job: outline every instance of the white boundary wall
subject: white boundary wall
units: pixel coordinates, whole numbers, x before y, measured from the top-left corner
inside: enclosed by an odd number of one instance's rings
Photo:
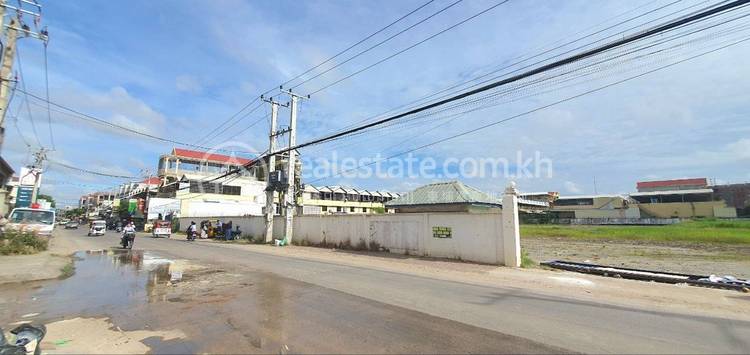
[[[393,253],[456,259],[484,263],[519,267],[521,260],[517,192],[514,181],[506,188],[503,200],[503,209],[501,213],[474,214],[470,213],[416,213],[337,215],[313,215],[295,216],[293,241],[302,243],[306,242],[313,245],[348,245],[352,247],[381,248]],[[261,216],[246,216],[244,217],[220,217],[223,222],[232,220],[233,226],[240,226],[242,233],[265,239],[265,218]],[[274,217],[273,236],[277,239],[284,239],[284,217]],[[218,217],[182,217],[180,221],[181,226],[188,226],[191,220],[197,223],[204,219],[214,219]]]
[[[354,247],[364,244],[369,248],[378,246],[394,253],[434,257],[449,258],[491,264],[518,266],[515,259],[506,264],[506,258],[514,259],[515,252],[518,247],[518,239],[513,237],[512,226],[505,225],[506,230],[511,227],[510,240],[504,240],[502,213],[477,214],[465,213],[408,213],[404,214],[336,215],[318,215],[296,216],[294,220],[294,241],[302,243],[306,242],[313,245],[333,245],[348,244]],[[234,226],[240,226],[242,233],[261,238],[264,234],[264,218],[259,216],[247,216],[243,217],[219,217],[224,222],[231,220]],[[283,218],[277,216],[274,220],[274,237],[279,239],[283,237]],[[435,236],[433,227],[451,231],[449,238]],[[203,219],[218,217],[190,218],[181,218],[181,226],[188,226],[191,220],[198,222]]]

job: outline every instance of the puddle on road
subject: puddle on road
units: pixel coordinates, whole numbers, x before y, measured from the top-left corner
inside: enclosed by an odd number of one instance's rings
[[[116,344],[141,343],[154,353],[277,353],[300,352],[325,353],[376,353],[497,352],[499,348],[513,352],[560,352],[527,340],[389,305],[273,274],[250,269],[237,273],[211,268],[193,268],[179,260],[171,260],[143,251],[102,250],[76,253],[75,273],[67,279],[0,287],[0,326],[21,320],[56,325],[59,335],[48,334],[47,344],[62,344],[49,352],[81,352],[104,353],[120,352]],[[172,285],[170,281],[178,272],[182,279]],[[147,352],[140,348],[131,348],[132,352]]]
[[[32,297],[37,299],[41,309],[35,310],[45,317],[54,318],[70,314],[71,309],[85,315],[91,313],[100,314],[107,311],[114,311],[147,301],[153,302],[154,288],[159,284],[166,284],[170,279],[170,268],[172,261],[138,250],[128,251],[107,250],[82,252],[76,253],[75,273],[65,281],[43,284]]]
[[[164,287],[170,283],[173,274],[182,275],[181,267],[175,267],[174,261],[140,250],[96,250],[76,253],[74,257],[75,272],[69,277],[59,281],[46,281],[6,286],[0,291],[1,324],[10,324],[19,320],[45,323],[77,317],[94,319],[128,314],[128,310],[138,309],[144,304],[162,301],[164,297],[156,290],[160,287]],[[151,346],[159,347],[158,337],[149,341]],[[19,312],[25,313],[19,317]]]

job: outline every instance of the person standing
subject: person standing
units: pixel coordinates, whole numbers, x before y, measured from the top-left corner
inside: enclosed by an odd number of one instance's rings
[[[221,220],[219,219],[217,222],[215,236],[213,237],[219,237],[224,233],[223,224]]]
[[[224,228],[225,240],[227,240],[227,241],[232,239],[232,222],[230,219],[228,222],[224,224]]]

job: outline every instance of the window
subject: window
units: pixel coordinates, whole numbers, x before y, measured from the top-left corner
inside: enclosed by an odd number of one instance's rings
[[[576,199],[559,199],[553,203],[557,206],[580,206],[593,205],[593,198],[580,198]]]
[[[365,213],[369,212],[368,211],[367,208],[362,208],[362,212]]]
[[[227,195],[240,195],[241,193],[241,187],[239,186],[233,186],[223,185],[222,188],[222,194]]]
[[[336,211],[338,212],[342,212],[343,210],[343,208],[339,206],[340,207],[336,207]]]
[[[350,207],[350,212],[354,213],[355,211],[355,207]]]
[[[322,206],[322,210],[323,212],[327,212],[327,206]]]
[[[50,225],[54,223],[54,213],[50,211],[38,210],[15,210],[10,217],[11,223],[38,224],[43,224]]]

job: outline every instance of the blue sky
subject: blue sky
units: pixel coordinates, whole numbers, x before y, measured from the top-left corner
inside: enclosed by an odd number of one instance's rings
[[[49,63],[51,100],[112,122],[176,140],[195,142],[262,92],[289,79],[419,6],[425,1],[184,1],[44,1],[43,24],[50,26]],[[742,58],[750,55],[750,45],[742,44],[513,121],[418,152],[420,158],[433,157],[440,161],[450,157],[515,157],[516,151],[532,154],[537,151],[553,162],[552,177],[516,179],[522,191],[559,191],[565,194],[594,193],[593,179],[599,193],[633,191],[637,180],[688,177],[706,177],[728,182],[750,181],[750,126],[746,117],[750,91],[750,71]],[[299,141],[305,141],[438,90],[552,42],[599,24],[602,20],[645,4],[664,5],[667,1],[587,1],[512,1],[401,55],[318,94],[301,104]],[[144,168],[155,170],[159,155],[171,151],[172,145],[86,123],[76,118],[53,112],[52,125],[57,149],[49,157],[87,169],[124,175],[136,175]],[[329,155],[335,147],[339,157],[364,157],[395,152],[393,144],[419,145],[458,131],[552,101],[558,96],[538,97],[473,113],[422,136],[412,136],[419,130],[397,129],[338,143],[302,150],[306,160]],[[494,1],[465,1],[369,53],[298,89],[301,93],[310,92],[496,3]],[[118,184],[122,180],[78,174],[51,165],[43,191],[68,202],[79,195]],[[263,107],[206,145],[263,151],[267,146],[267,122],[261,117],[269,108]],[[23,38],[20,51],[28,91],[44,94],[43,48],[40,42]],[[355,179],[333,177],[314,184],[343,184],[404,192],[433,179],[373,178]],[[18,170],[30,157],[10,119],[2,155]],[[32,105],[32,114],[42,146],[50,146],[45,110]],[[387,36],[450,3],[437,0],[383,35]],[[501,191],[508,178],[468,178],[464,181],[487,191]],[[26,139],[38,146],[25,108],[19,112],[18,124]],[[259,118],[259,123],[231,140],[225,139]],[[21,95],[12,102],[11,115],[18,111]],[[281,110],[281,119],[286,120],[289,111]]]

